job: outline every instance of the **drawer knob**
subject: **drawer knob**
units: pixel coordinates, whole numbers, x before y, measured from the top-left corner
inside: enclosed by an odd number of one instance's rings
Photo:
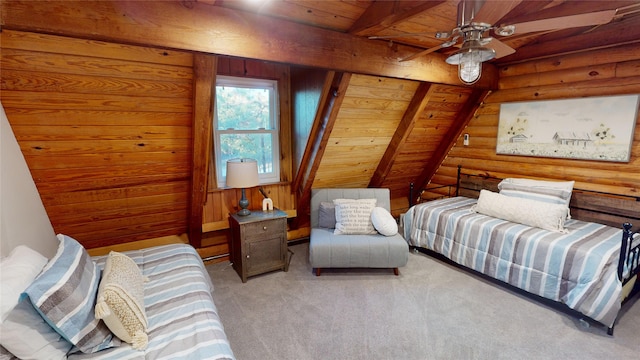
[[[267,230],[267,227],[265,226],[264,225],[263,230]]]
[[[250,255],[246,255],[246,258],[249,259],[250,257]]]

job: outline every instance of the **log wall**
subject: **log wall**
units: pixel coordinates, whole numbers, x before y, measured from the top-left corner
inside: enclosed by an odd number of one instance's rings
[[[432,180],[431,186],[455,183],[456,168],[460,163],[467,172],[502,177],[526,177],[576,181],[575,188],[635,196],[640,196],[640,118],[636,120],[630,161],[625,163],[519,156],[497,155],[496,148],[500,103],[630,94],[640,94],[640,45],[631,45],[623,47],[533,61],[501,68],[500,89],[491,94],[475,115],[464,132],[470,134],[470,146],[464,147],[460,138]]]

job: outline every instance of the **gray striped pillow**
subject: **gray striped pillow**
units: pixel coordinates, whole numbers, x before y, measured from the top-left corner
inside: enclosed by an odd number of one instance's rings
[[[549,181],[528,179],[508,178],[503,180],[498,184],[498,188],[501,194],[505,195],[531,199],[544,202],[564,205],[568,207],[571,199],[574,181]]]
[[[41,273],[25,291],[23,295],[28,297],[35,308],[43,318],[54,330],[84,353],[90,353],[121,344],[120,340],[115,337],[103,322],[94,318],[94,310],[100,276],[100,271],[82,245],[72,238],[59,233],[58,237],[60,244],[56,255],[50,260]]]

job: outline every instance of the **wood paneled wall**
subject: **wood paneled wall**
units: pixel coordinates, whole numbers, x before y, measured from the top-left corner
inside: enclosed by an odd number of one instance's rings
[[[192,88],[193,55],[185,52],[3,30],[1,34],[1,100],[56,232],[65,233],[77,239],[87,248],[183,233],[187,231],[187,221],[191,158]]]
[[[186,233],[188,226],[193,137],[193,74],[194,59],[192,53],[5,30],[1,34],[1,100],[56,232],[68,234],[79,240],[88,249]],[[218,74],[279,79],[281,126],[281,183],[263,187],[276,206],[295,216],[295,202],[290,190],[291,168],[291,131],[289,66],[265,62],[223,57],[218,62]],[[234,189],[218,189],[212,176],[203,213],[203,230],[208,231],[227,227],[227,213],[236,210],[240,192]],[[226,234],[209,234],[202,242],[202,247],[213,247],[205,253],[212,255],[226,252]],[[257,188],[248,192],[253,208],[261,208],[262,197]]]
[[[455,184],[456,168],[459,163],[468,172],[499,177],[526,177],[576,181],[575,188],[635,196],[640,196],[640,117],[636,123],[630,162],[624,163],[500,155],[495,153],[500,103],[626,94],[640,94],[640,44],[623,47],[533,61],[501,68],[500,89],[490,95],[471,121],[464,133],[470,134],[470,146],[464,147],[460,138],[432,180],[431,186],[443,184]]]

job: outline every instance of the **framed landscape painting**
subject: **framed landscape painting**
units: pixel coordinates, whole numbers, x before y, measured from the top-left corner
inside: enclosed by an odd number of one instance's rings
[[[528,102],[505,103],[500,106],[499,126],[496,153],[501,154],[622,162],[629,162],[635,126],[638,114],[639,95],[625,95],[571,99]]]

